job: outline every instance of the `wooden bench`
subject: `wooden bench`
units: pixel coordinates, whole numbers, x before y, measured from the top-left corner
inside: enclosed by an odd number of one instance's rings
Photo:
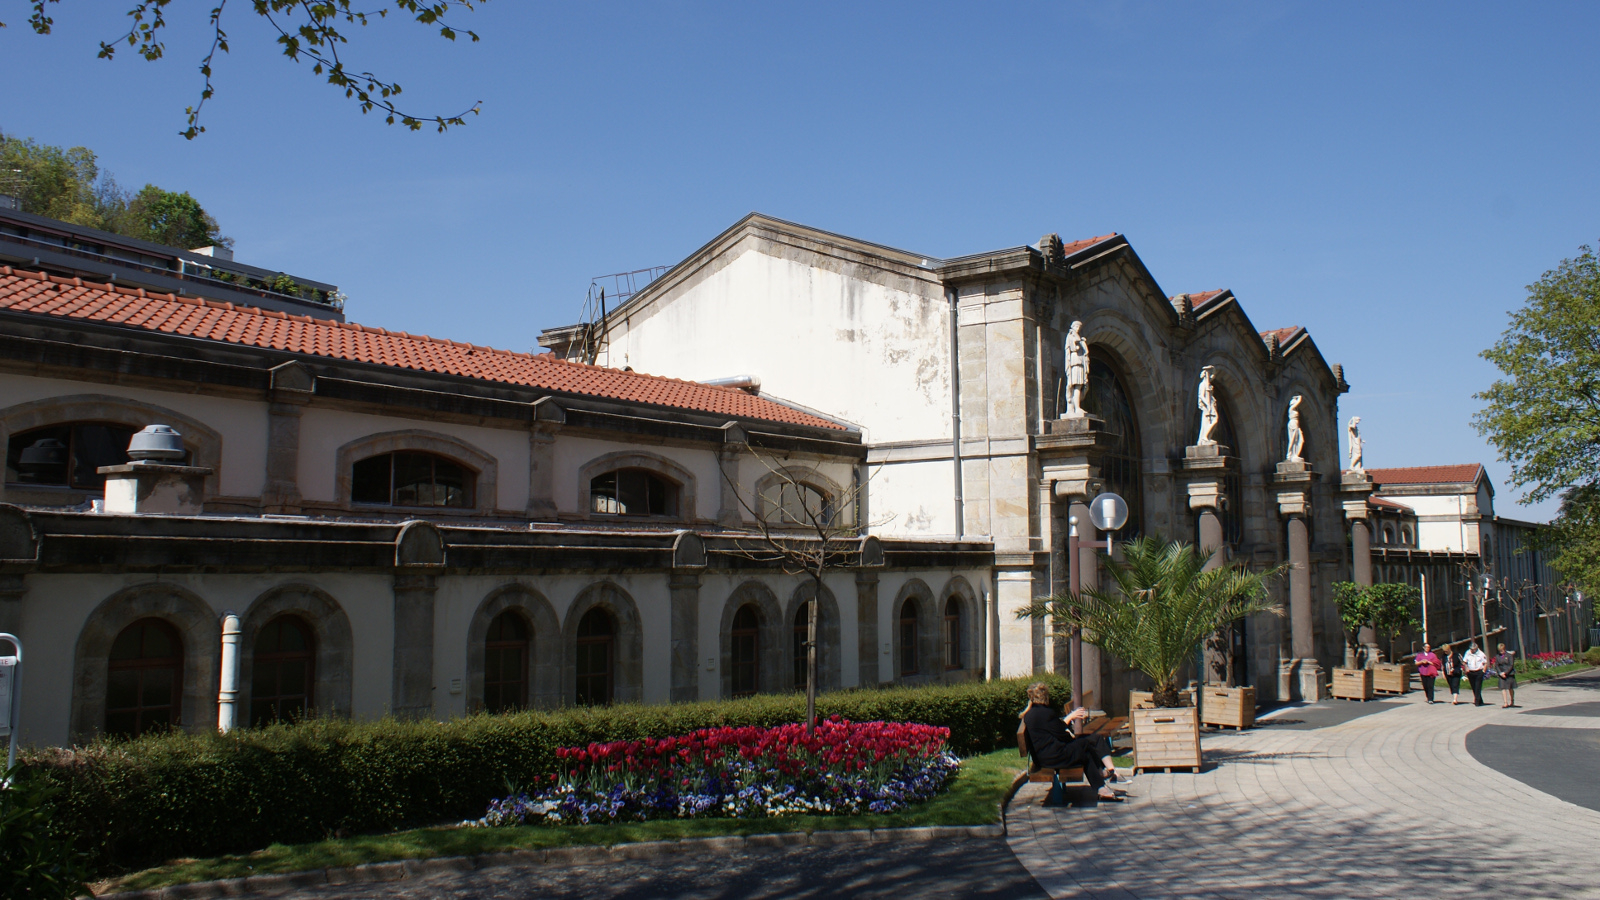
[[[1028,740],[1025,728],[1019,727],[1017,734],[1019,755],[1029,761],[1028,779],[1030,783],[1050,783],[1052,786],[1046,804],[1065,805],[1064,783],[1086,783],[1082,767],[1041,767],[1034,761],[1031,746]],[[1126,727],[1126,717],[1101,717],[1086,719],[1077,732],[1078,736],[1104,736],[1108,739]]]

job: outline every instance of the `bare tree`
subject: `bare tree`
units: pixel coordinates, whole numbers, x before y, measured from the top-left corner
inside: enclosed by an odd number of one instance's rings
[[[755,496],[748,495],[725,469],[722,473],[756,531],[748,538],[734,539],[735,553],[750,560],[777,565],[787,574],[807,575],[814,589],[807,609],[806,663],[806,718],[808,733],[814,731],[817,683],[818,625],[825,578],[830,572],[859,565],[867,546],[862,519],[869,477],[854,477],[849,486],[830,491],[824,486],[833,481],[822,473],[822,460],[802,461],[753,446],[748,439],[738,446],[760,462],[772,477],[763,480],[768,486]]]

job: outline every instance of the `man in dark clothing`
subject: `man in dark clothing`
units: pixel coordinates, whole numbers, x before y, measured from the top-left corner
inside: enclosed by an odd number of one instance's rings
[[[1082,768],[1086,779],[1101,800],[1116,801],[1120,799],[1106,783],[1108,778],[1116,779],[1109,740],[1102,736],[1077,737],[1069,728],[1087,717],[1087,710],[1081,708],[1073,711],[1064,718],[1051,706],[1048,686],[1040,681],[1028,687],[1029,706],[1021,716],[1034,763],[1043,768]]]

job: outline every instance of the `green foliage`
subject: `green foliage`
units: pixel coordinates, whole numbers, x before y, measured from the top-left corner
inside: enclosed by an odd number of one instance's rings
[[[1366,591],[1362,586],[1352,582],[1337,582],[1332,585],[1336,605],[1346,636],[1347,645],[1353,647],[1359,643],[1359,633],[1362,628],[1371,625],[1373,617]]]
[[[0,879],[4,897],[20,900],[64,900],[88,894],[86,882],[91,875],[86,855],[75,849],[71,835],[53,815],[52,801],[62,790],[46,778],[34,777],[15,777],[10,787],[0,787]],[[20,776],[20,767],[7,776]]]
[[[101,871],[143,866],[177,857],[198,857],[259,849],[275,842],[297,843],[481,816],[489,799],[505,794],[507,784],[529,784],[557,770],[554,749],[593,742],[666,736],[719,725],[772,725],[803,720],[803,695],[766,695],[741,700],[671,705],[631,705],[468,717],[443,723],[387,720],[362,723],[322,720],[236,731],[228,735],[171,733],[124,741],[101,741],[85,748],[30,752],[23,758],[30,771],[59,785],[63,792],[54,802],[56,819],[80,836],[81,848],[92,853]],[[818,713],[857,720],[913,721],[950,727],[952,748],[961,754],[992,750],[1014,740],[1018,713],[1025,705],[1023,680],[837,692],[818,698]],[[1064,690],[1064,682],[1051,678],[1052,690]]]
[[[23,211],[152,242],[189,249],[210,245],[232,246],[233,240],[221,235],[218,224],[191,195],[164,190],[150,183],[132,196],[118,186],[114,178],[98,169],[96,153],[84,147],[65,149],[0,134],[0,192],[20,197]]]
[[[355,8],[352,0],[322,0],[313,4],[297,0],[251,0],[249,8],[277,33],[276,42],[290,60],[311,59],[315,75],[326,75],[327,82],[355,101],[363,114],[377,109],[386,114],[386,122],[393,125],[397,119],[410,130],[419,130],[425,122],[432,122],[440,133],[452,125],[463,125],[466,113],[478,114],[478,104],[454,116],[427,115],[415,116],[398,110],[392,100],[403,91],[398,82],[385,80],[368,71],[348,71],[338,49],[350,41],[348,25],[366,26],[372,20],[385,18],[390,10],[380,7],[370,12]],[[124,43],[148,62],[164,58],[165,9],[172,0],[131,0],[125,16],[130,25],[125,35],[99,44],[99,58],[111,60]],[[198,123],[204,103],[215,94],[211,79],[217,52],[229,53],[229,39],[221,24],[225,2],[218,2],[210,9],[209,20],[212,41],[198,68],[204,80],[197,104],[185,109],[189,127],[179,134],[191,140],[206,130]],[[453,42],[460,34],[478,42],[476,32],[451,27],[442,20],[453,7],[470,11],[485,0],[392,0],[395,11],[426,27],[438,27],[440,36]],[[32,11],[28,22],[37,34],[49,35],[54,21],[46,12],[47,5],[60,0],[30,0]]]
[[[1374,584],[1366,590],[1369,598],[1368,604],[1373,616],[1372,623],[1375,631],[1396,640],[1407,629],[1414,629],[1420,625],[1419,613],[1422,591],[1414,585],[1391,583]]]
[[[1124,561],[1109,561],[1115,591],[1092,589],[1079,596],[1057,594],[1018,611],[1018,618],[1049,615],[1057,624],[1084,628],[1084,640],[1107,650],[1155,681],[1154,703],[1161,706],[1178,706],[1177,674],[1203,640],[1222,627],[1238,619],[1265,612],[1281,614],[1281,607],[1267,595],[1266,582],[1285,569],[1256,574],[1234,564],[1202,572],[1207,560],[1186,543],[1165,543],[1149,535],[1123,545]]]
[[[291,277],[283,273],[278,273],[270,283],[269,289],[277,293],[292,296],[301,296],[301,286]]]
[[[1600,484],[1591,483],[1573,486],[1562,492],[1559,510],[1549,529],[1532,533],[1534,546],[1552,552],[1551,565],[1587,595],[1600,597]],[[1600,614],[1600,603],[1593,608]]]

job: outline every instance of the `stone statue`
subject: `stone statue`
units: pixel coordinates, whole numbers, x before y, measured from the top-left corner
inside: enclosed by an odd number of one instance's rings
[[[1364,446],[1359,430],[1360,416],[1355,416],[1350,419],[1347,430],[1349,447],[1350,469],[1356,472],[1364,472]]]
[[[1203,446],[1217,444],[1211,435],[1218,424],[1219,416],[1218,404],[1213,389],[1215,370],[1213,366],[1205,366],[1201,371],[1198,392],[1198,405],[1201,415],[1201,421],[1197,444]]]
[[[1303,454],[1305,438],[1300,419],[1299,406],[1303,399],[1302,395],[1296,395],[1291,398],[1288,407],[1288,421],[1287,425],[1288,445],[1286,461],[1293,462],[1303,462]]]
[[[1073,321],[1070,327],[1065,341],[1066,373],[1065,409],[1060,418],[1084,418],[1087,414],[1083,407],[1084,394],[1087,388],[1090,359],[1088,344],[1081,334],[1081,321]]]

